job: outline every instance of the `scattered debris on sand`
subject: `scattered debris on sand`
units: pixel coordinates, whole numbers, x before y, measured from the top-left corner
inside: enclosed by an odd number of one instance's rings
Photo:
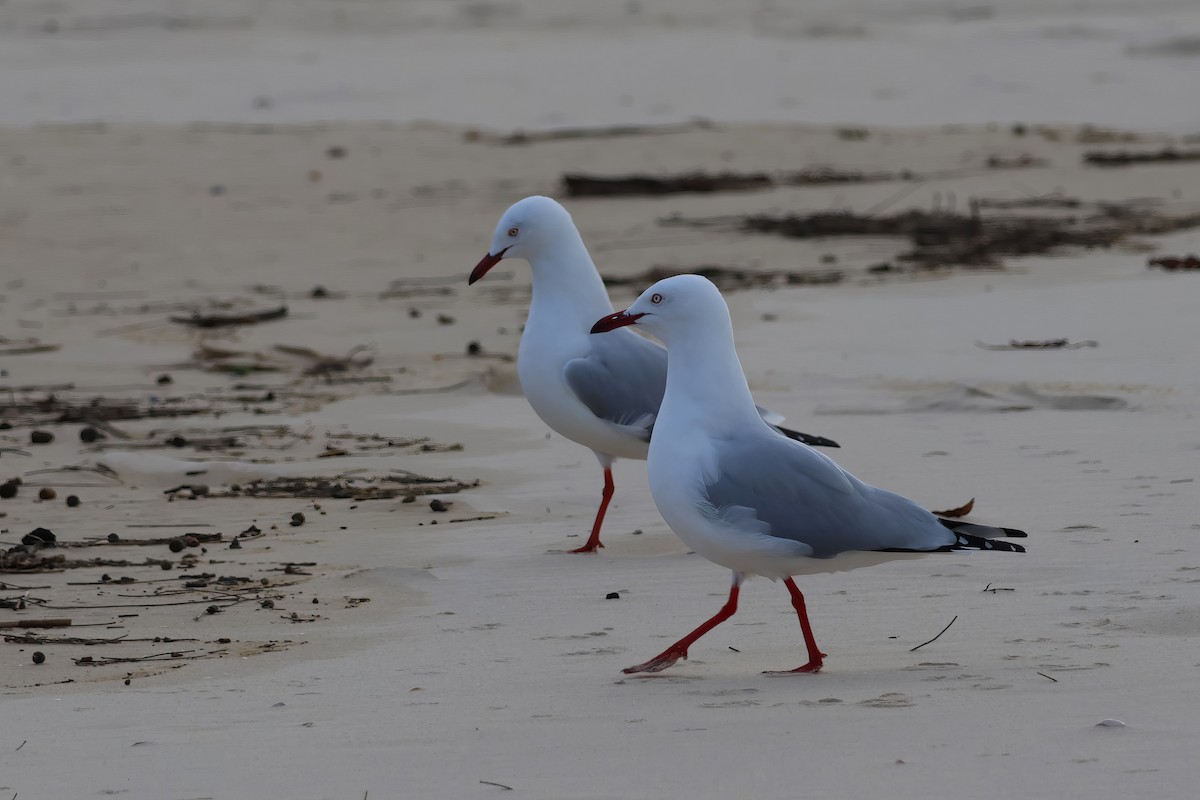
[[[209,497],[216,498],[244,497],[263,498],[288,498],[372,500],[402,498],[408,503],[422,495],[455,493],[480,485],[478,480],[467,482],[448,477],[432,478],[404,470],[391,470],[388,474],[380,476],[282,477],[230,485],[227,489],[210,491]]]
[[[608,287],[631,287],[639,290],[660,280],[680,274],[698,274],[709,279],[723,291],[784,285],[833,285],[841,282],[845,276],[841,271],[808,272],[777,270],[764,270],[711,265],[684,266],[664,265],[655,265],[639,273],[627,276],[602,275],[602,279]]]

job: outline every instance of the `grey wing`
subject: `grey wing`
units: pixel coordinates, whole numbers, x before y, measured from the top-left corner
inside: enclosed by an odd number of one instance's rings
[[[953,543],[953,536],[932,514],[906,498],[863,483],[821,453],[781,437],[766,435],[721,441],[716,448],[712,473],[704,478],[708,497],[717,515],[731,522],[752,512],[764,533],[799,542],[811,548],[813,557],[830,557],[850,550],[934,550]]]
[[[617,425],[633,428],[639,437],[648,442],[665,391],[667,369],[667,353],[665,348],[629,331],[615,331],[608,335],[592,337],[591,353],[566,363],[563,374],[569,387],[582,403],[597,417]]]

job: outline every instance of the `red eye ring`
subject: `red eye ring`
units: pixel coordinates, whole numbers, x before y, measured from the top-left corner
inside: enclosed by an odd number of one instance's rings
[[[650,299],[653,304],[659,304],[663,301],[663,296],[659,293],[654,293]]]
[[[514,237],[518,235],[519,231],[518,227],[511,227],[507,233],[509,237]]]

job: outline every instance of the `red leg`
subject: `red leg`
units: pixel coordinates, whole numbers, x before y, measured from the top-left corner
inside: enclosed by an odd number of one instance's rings
[[[726,604],[715,615],[682,639],[672,645],[662,653],[648,661],[622,670],[627,674],[642,672],[659,672],[671,666],[680,658],[687,659],[688,647],[710,630],[736,613],[739,590],[739,583],[735,581]]]
[[[787,577],[784,582],[788,589],[791,596],[793,606],[797,613],[808,653],[809,661],[805,665],[786,672],[798,673],[814,673],[819,671],[823,664],[823,659],[826,655],[818,649],[807,615],[804,597],[791,577]]]
[[[610,467],[604,469],[605,482],[602,497],[602,501],[598,510],[590,536],[585,545],[577,549],[568,552],[573,553],[587,553],[594,552],[599,548],[605,547],[600,541],[600,531],[607,508],[614,494],[615,488]]]

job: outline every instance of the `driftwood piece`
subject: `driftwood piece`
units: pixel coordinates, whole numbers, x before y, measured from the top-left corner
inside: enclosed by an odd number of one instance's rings
[[[217,313],[203,314],[196,312],[187,317],[171,316],[170,320],[176,323],[204,329],[253,324],[285,318],[288,313],[287,305],[283,305],[276,308],[246,312],[239,312],[224,314]]]
[[[72,620],[64,618],[52,618],[50,619],[37,619],[6,621],[0,621],[0,629],[24,628],[67,627],[72,625]]]

